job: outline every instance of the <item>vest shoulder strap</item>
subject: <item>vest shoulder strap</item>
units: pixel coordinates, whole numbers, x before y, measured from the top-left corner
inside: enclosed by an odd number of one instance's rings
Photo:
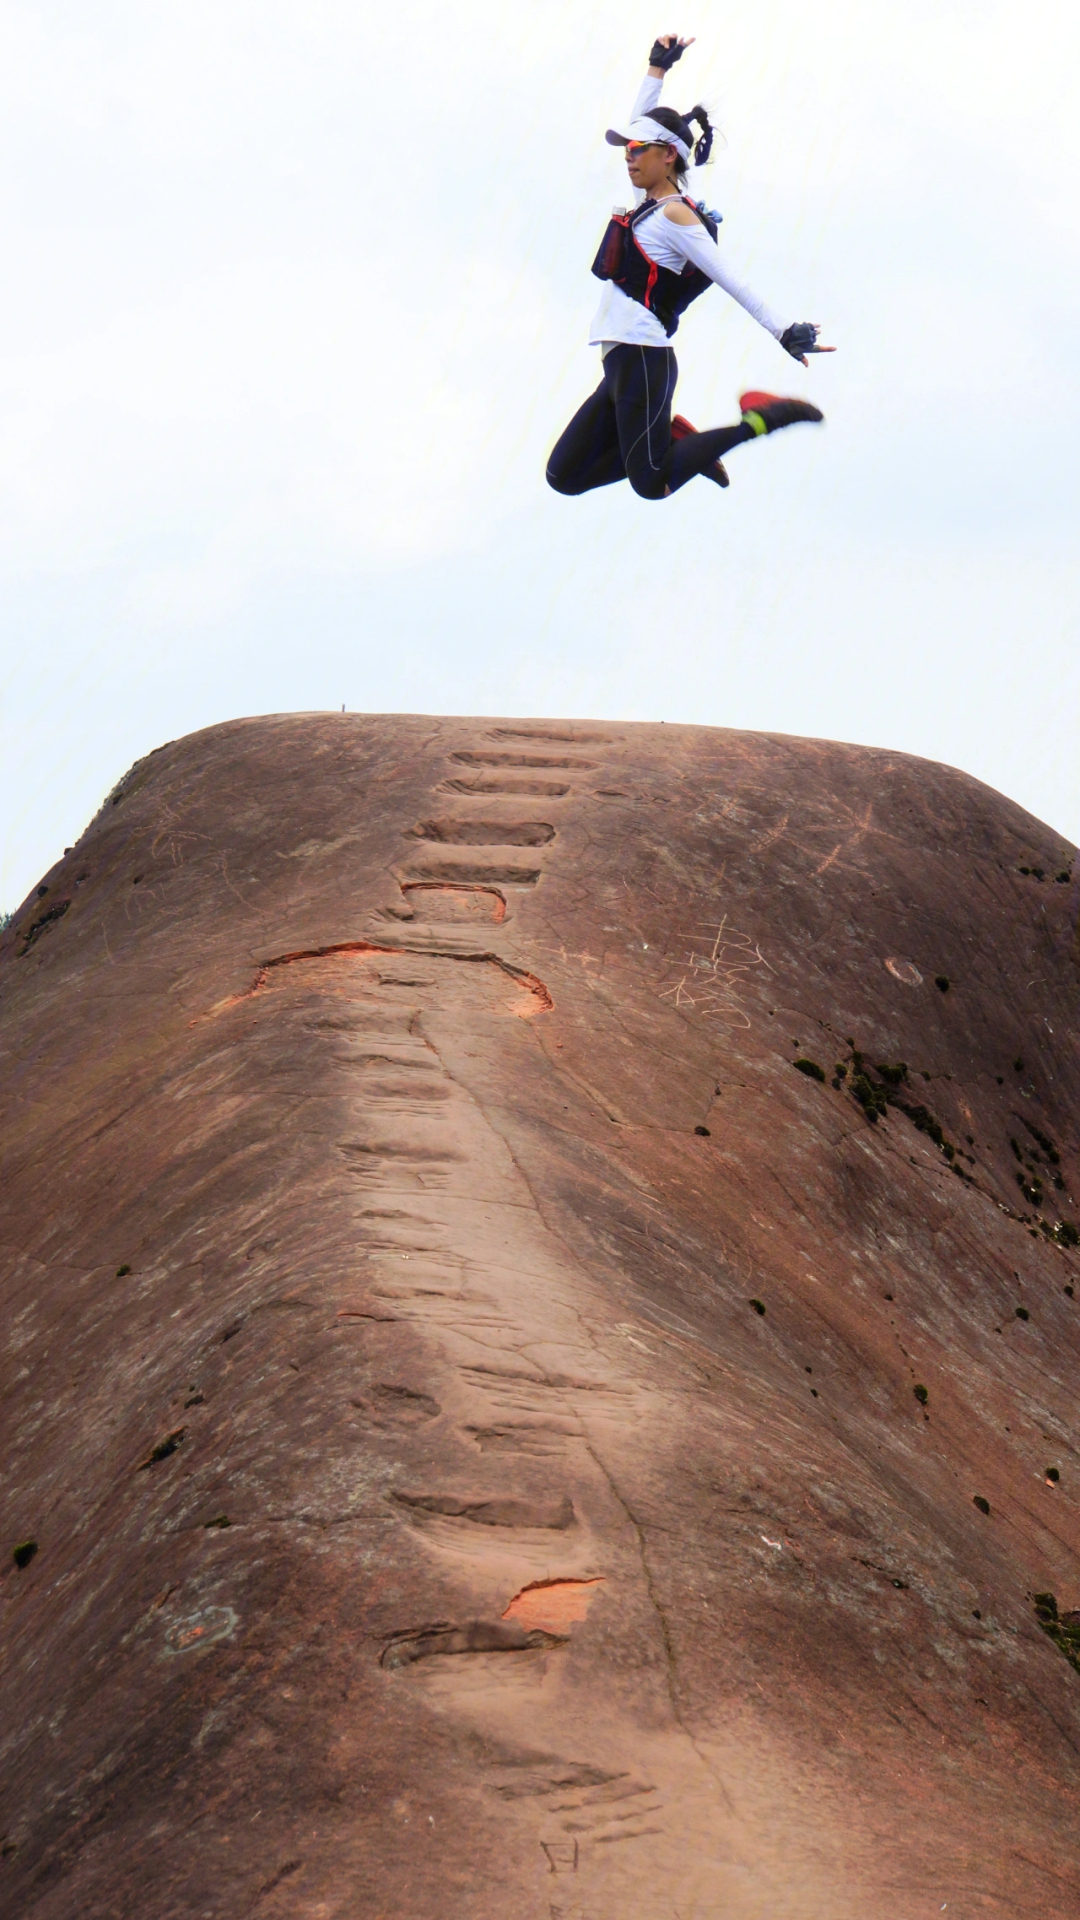
[[[642,220],[664,207],[667,202],[676,198],[696,216],[714,241],[716,240],[718,227],[723,217],[714,211],[706,208],[703,202],[695,201],[686,194],[666,196],[661,200],[650,198],[646,200],[629,214],[627,224],[631,230]]]

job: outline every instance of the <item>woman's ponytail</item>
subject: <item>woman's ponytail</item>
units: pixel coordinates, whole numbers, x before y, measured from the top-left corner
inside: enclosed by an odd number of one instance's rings
[[[684,116],[687,123],[697,123],[701,129],[701,133],[693,149],[692,159],[694,167],[701,167],[708,163],[712,151],[714,131],[704,106],[698,104]]]
[[[708,162],[713,146],[715,132],[704,106],[698,103],[689,113],[684,115],[663,106],[653,107],[646,117],[674,135],[690,151],[686,160],[676,148],[675,176],[681,190],[685,182],[687,170],[690,165],[700,167]],[[694,144],[692,122],[697,122],[701,129],[700,137]]]

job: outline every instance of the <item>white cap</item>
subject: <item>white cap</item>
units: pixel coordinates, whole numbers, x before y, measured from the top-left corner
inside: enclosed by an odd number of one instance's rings
[[[631,141],[666,144],[674,147],[686,164],[690,162],[690,148],[688,144],[660,123],[646,116],[632,120],[625,131],[609,129],[605,136],[607,143],[614,146],[625,145]]]

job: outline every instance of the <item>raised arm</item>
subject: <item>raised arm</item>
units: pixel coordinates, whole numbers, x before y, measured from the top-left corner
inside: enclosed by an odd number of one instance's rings
[[[650,52],[650,63],[632,109],[631,120],[647,115],[659,102],[666,72],[682,55],[685,48],[693,44],[693,38],[683,39],[676,35],[664,35],[657,38]]]
[[[650,52],[649,76],[663,79],[664,75],[681,57],[686,48],[694,43],[694,37],[686,38],[671,34],[665,34],[656,39]]]
[[[659,103],[663,84],[663,71],[655,75],[651,68],[642,82],[630,113],[630,120],[633,121],[648,115],[655,106]]]

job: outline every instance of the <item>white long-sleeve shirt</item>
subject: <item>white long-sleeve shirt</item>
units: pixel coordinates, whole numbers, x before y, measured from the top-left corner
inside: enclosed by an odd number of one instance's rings
[[[679,273],[688,262],[698,267],[778,340],[787,325],[746,286],[738,280],[724,263],[718,247],[700,222],[684,226],[668,219],[661,205],[635,227],[635,237],[645,253],[658,265]],[[633,344],[664,346],[671,344],[660,320],[611,281],[605,281],[599,306],[590,327],[590,345]],[[647,74],[634,104],[631,120],[647,116],[659,101],[663,80]],[[634,197],[640,206],[645,196],[637,190]]]

